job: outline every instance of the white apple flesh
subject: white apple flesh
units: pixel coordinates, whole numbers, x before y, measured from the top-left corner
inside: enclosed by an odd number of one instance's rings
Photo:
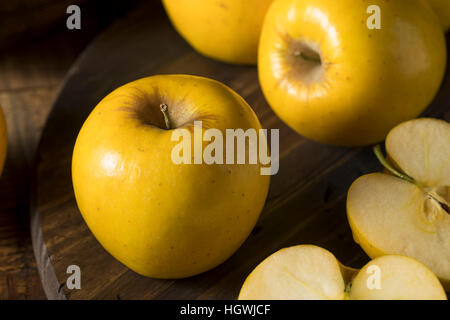
[[[239,299],[244,300],[391,300],[399,299],[420,300],[429,299],[446,300],[445,292],[435,275],[423,264],[409,257],[393,255],[381,257],[370,262],[360,270],[352,269],[344,266],[327,250],[311,245],[299,245],[278,251],[259,264],[246,280],[240,292]],[[372,287],[372,278],[379,277],[379,283]],[[372,270],[376,269],[376,275]]]

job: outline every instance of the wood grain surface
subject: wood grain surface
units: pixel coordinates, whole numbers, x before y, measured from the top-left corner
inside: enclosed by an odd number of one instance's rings
[[[71,5],[78,5],[81,9],[82,33],[78,29],[78,34],[89,32],[96,26],[101,25],[107,22],[119,12],[122,12],[131,7],[140,0],[117,1],[101,0],[16,0],[12,1],[2,0],[0,3],[0,51],[8,51],[12,47],[36,39],[41,39],[46,38],[47,34],[55,30],[61,30],[65,29],[66,23],[65,21],[68,16],[66,12],[67,7]],[[73,36],[77,31],[72,31]],[[72,46],[68,43],[69,48]]]
[[[57,32],[40,40],[18,48],[8,50],[0,54],[0,104],[4,110],[8,127],[8,151],[6,165],[0,181],[0,299],[44,299],[45,295],[38,274],[32,249],[29,225],[29,182],[32,174],[34,155],[47,116],[57,95],[59,86],[70,66],[87,43],[83,39],[76,40],[63,33]]]
[[[6,165],[0,180],[0,299],[46,299],[39,277],[32,248],[29,217],[30,179],[33,174],[35,153],[44,124],[59,90],[60,85],[71,65],[93,37],[114,18],[123,14],[123,12],[137,1],[133,0],[121,5],[117,4],[106,10],[99,10],[100,1],[86,3],[82,8],[82,30],[74,31],[67,30],[64,20],[66,7],[69,2],[80,4],[82,1],[52,0],[0,1],[0,104],[4,110],[8,127],[8,151]],[[31,14],[34,18],[28,21]]]
[[[33,189],[32,234],[37,263],[47,297],[53,299],[235,299],[244,280],[251,270],[268,255],[283,247],[299,244],[315,244],[331,250],[342,263],[354,267],[360,267],[369,259],[353,240],[346,218],[345,203],[347,189],[356,178],[363,174],[381,169],[370,148],[342,148],[325,146],[302,138],[283,124],[268,106],[259,87],[256,68],[226,65],[200,56],[175,32],[158,3],[146,3],[109,28],[84,52],[72,68],[55,103],[40,143]],[[152,75],[174,73],[192,74],[214,78],[230,86],[245,98],[253,108],[264,128],[280,128],[280,172],[272,179],[268,199],[257,225],[244,245],[227,261],[215,269],[195,277],[181,280],[158,280],[142,277],[125,267],[106,252],[96,240],[85,224],[76,206],[71,181],[71,156],[77,134],[88,114],[105,95],[119,86],[138,78]],[[439,94],[425,114],[449,120],[450,80],[448,76]],[[81,267],[81,290],[69,290],[65,285],[68,275],[65,270],[72,263]]]

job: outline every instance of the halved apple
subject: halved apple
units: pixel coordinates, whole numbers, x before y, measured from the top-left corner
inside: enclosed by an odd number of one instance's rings
[[[390,173],[373,173],[358,178],[350,187],[347,200],[347,215],[355,240],[372,259],[387,254],[399,254],[413,257],[428,266],[440,279],[446,289],[450,291],[450,214],[449,210],[450,194],[450,124],[441,120],[424,118],[409,121],[399,125],[390,132],[386,141],[386,149],[390,163],[379,156]]]
[[[371,261],[360,270],[345,267],[328,251],[320,247],[309,245],[299,245],[278,251],[259,264],[246,280],[239,294],[239,300],[321,300],[325,299],[334,300],[391,300],[396,299],[423,300],[427,299],[436,300],[445,300],[447,295],[435,275],[423,264],[411,258],[404,256],[384,256]]]

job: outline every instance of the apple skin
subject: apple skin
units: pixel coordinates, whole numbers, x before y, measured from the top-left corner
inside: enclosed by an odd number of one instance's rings
[[[1,175],[3,171],[7,153],[8,140],[7,133],[7,127],[6,123],[5,116],[1,107],[0,108],[0,175]]]
[[[255,65],[257,61],[257,51],[260,34],[264,18],[268,8],[273,0],[234,0],[222,1],[200,0],[162,0],[169,16],[176,29],[198,52],[209,57],[228,63],[250,65]]]
[[[260,81],[265,97],[277,115],[292,128],[305,137],[327,144],[346,146],[358,146],[369,145],[383,140],[390,129],[399,123],[417,117],[429,104],[437,93],[444,75],[446,63],[446,45],[444,36],[430,7],[419,0],[405,1],[387,1],[375,0],[370,3],[381,8],[381,30],[371,30],[366,26],[368,2],[361,0],[347,0],[333,1],[331,6],[329,0],[280,0],[273,3],[266,16],[260,40],[258,68]],[[314,51],[320,53],[321,65],[304,59],[299,54],[306,54],[311,58]]]
[[[113,91],[100,102],[86,120],[77,138],[73,153],[72,168],[73,185],[78,206],[82,215],[90,229],[103,247],[117,259],[137,273],[149,277],[171,279],[192,276],[213,268],[227,259],[241,246],[252,230],[264,205],[271,177],[260,175],[260,165],[174,164],[171,159],[171,151],[178,141],[171,141],[172,132],[181,128],[193,131],[193,121],[203,120],[203,129],[214,128],[221,130],[225,138],[225,129],[261,129],[259,121],[251,108],[238,94],[219,82],[200,77],[179,75],[166,75],[149,77],[129,83]],[[166,130],[159,106],[164,102],[168,107],[173,130]]]
[[[430,4],[433,9],[436,13],[440,20],[445,32],[448,32],[450,28],[450,1],[446,0],[427,0]]]

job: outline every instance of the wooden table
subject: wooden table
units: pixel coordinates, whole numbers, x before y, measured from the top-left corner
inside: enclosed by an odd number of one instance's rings
[[[0,104],[5,112],[8,128],[9,143],[7,159],[3,175],[0,181],[0,299],[40,299],[45,298],[37,272],[31,245],[29,226],[29,180],[35,151],[41,131],[62,79],[81,48],[79,43],[68,45],[67,39],[56,33],[43,42],[30,44],[17,49],[4,51],[0,56]]]
[[[89,2],[83,9],[82,31],[70,31],[66,29],[64,19],[65,11],[61,12],[61,21],[53,27],[53,31],[20,46],[4,49],[0,53],[0,104],[5,112],[8,129],[9,142],[7,159],[3,175],[0,180],[0,299],[46,299],[37,271],[31,243],[29,221],[29,183],[33,168],[35,151],[48,114],[64,77],[69,68],[91,39],[114,18],[124,13],[125,9],[135,4],[139,0],[132,0],[122,4],[113,4],[106,11],[101,5],[103,1]]]

